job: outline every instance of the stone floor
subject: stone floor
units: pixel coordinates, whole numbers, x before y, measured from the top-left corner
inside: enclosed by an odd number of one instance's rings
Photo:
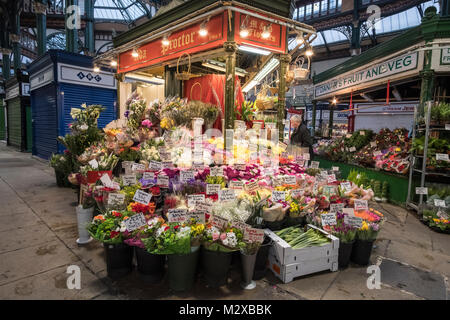
[[[379,236],[370,261],[381,267],[381,289],[367,289],[368,274],[366,268],[353,265],[342,271],[320,273],[298,278],[290,283],[284,284],[269,271],[264,279],[257,281],[257,289],[246,291],[239,288],[239,270],[232,270],[228,284],[218,289],[209,289],[200,277],[191,292],[176,294],[168,289],[167,278],[157,285],[144,285],[136,272],[118,281],[111,281],[106,276],[103,247],[95,241],[85,246],[78,246],[75,241],[77,237],[75,206],[76,195],[72,189],[57,187],[53,171],[46,162],[33,158],[30,154],[17,152],[0,142],[0,299],[230,299],[241,300],[252,299],[263,300],[286,299],[290,300],[301,299],[448,299],[450,295],[448,279],[450,275],[450,236],[434,232],[422,224],[412,212],[389,204],[370,204],[387,215],[387,220]],[[66,283],[68,265],[78,265],[81,270],[81,289],[68,289]]]

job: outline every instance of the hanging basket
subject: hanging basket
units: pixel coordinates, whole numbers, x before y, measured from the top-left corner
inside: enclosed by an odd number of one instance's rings
[[[184,53],[178,58],[177,65],[176,80],[189,80],[193,75],[190,73],[191,69],[191,64],[190,55],[188,53]],[[179,64],[182,57],[186,55],[188,58],[188,68],[187,72],[185,71],[184,70],[181,74],[179,71]]]
[[[306,69],[304,66],[305,62],[305,58],[303,56],[299,56],[295,61],[292,69],[294,76],[294,80],[306,80],[309,74],[310,64],[310,59],[308,58],[307,57],[308,61]]]
[[[196,82],[191,86],[190,95],[190,100],[196,100],[192,98],[193,88],[198,85],[200,88],[200,98],[196,101],[201,101],[202,99],[202,87],[200,83],[201,82],[196,81],[198,82]]]
[[[268,109],[272,109],[274,107],[274,103],[272,99],[267,95],[269,88],[267,85],[264,85],[260,92],[258,93],[257,98],[255,101],[255,104],[258,109],[258,110],[263,111]]]

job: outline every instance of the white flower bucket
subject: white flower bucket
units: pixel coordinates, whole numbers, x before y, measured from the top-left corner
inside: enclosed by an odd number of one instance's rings
[[[197,137],[201,135],[202,133],[202,127],[204,123],[204,119],[202,118],[193,118],[192,121],[192,125],[194,136],[195,137]]]
[[[83,209],[82,205],[80,205],[76,207],[76,208],[78,227],[79,238],[76,240],[78,244],[86,244],[93,240],[92,239],[89,234],[87,230],[87,225],[91,222],[93,217],[94,207]]]

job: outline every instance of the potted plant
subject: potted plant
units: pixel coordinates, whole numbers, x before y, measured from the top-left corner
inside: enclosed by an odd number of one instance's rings
[[[361,228],[358,229],[356,233],[356,240],[353,246],[350,260],[355,263],[361,265],[366,265],[369,263],[371,252],[372,252],[373,244],[377,237],[379,231],[380,225],[376,223],[370,222],[369,223],[363,220]]]
[[[56,178],[57,186],[60,187],[67,187],[71,185],[68,180],[68,176],[72,171],[73,166],[71,157],[66,156],[67,152],[66,151],[64,155],[60,154],[53,154],[49,162],[50,166],[54,169]]]
[[[128,238],[129,234],[124,221],[129,218],[128,212],[111,211],[105,214],[101,214],[94,217],[91,223],[88,227],[88,231],[93,238],[103,243],[105,253],[108,276],[113,279],[117,279],[126,275],[132,271],[132,260],[134,251],[133,248],[125,244],[124,240]]]
[[[344,222],[344,217],[347,215],[342,213],[337,213],[336,218],[337,224],[331,227],[331,231],[335,236],[339,238],[339,242],[338,261],[339,268],[346,268],[349,264],[353,246],[355,242],[356,233],[356,229],[349,225]]]
[[[239,242],[242,240],[243,236],[242,232],[238,229],[229,227],[228,225],[223,228],[218,228],[210,224],[207,226],[203,243],[202,258],[202,264],[205,278],[209,287],[216,288],[226,284],[227,276],[231,263],[232,253],[239,250]]]
[[[94,199],[94,184],[84,184],[80,186],[80,199],[79,204],[76,208],[78,229],[79,238],[75,241],[80,245],[89,243],[92,239],[87,229],[88,226],[92,219],[96,203]]]

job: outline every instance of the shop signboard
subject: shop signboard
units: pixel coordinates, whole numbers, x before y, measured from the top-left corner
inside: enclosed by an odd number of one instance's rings
[[[357,114],[378,114],[382,113],[395,114],[413,114],[416,107],[418,107],[419,102],[417,100],[413,102],[394,102],[389,104],[379,103],[363,103],[355,104],[355,107]]]
[[[366,87],[370,85],[374,82],[381,79],[391,80],[395,79],[397,75],[403,76],[403,73],[418,69],[419,63],[419,52],[414,52],[395,57],[389,60],[361,69],[349,72],[316,85],[314,89],[315,98],[324,97],[337,92],[352,88],[354,91],[355,87],[362,86]]]

